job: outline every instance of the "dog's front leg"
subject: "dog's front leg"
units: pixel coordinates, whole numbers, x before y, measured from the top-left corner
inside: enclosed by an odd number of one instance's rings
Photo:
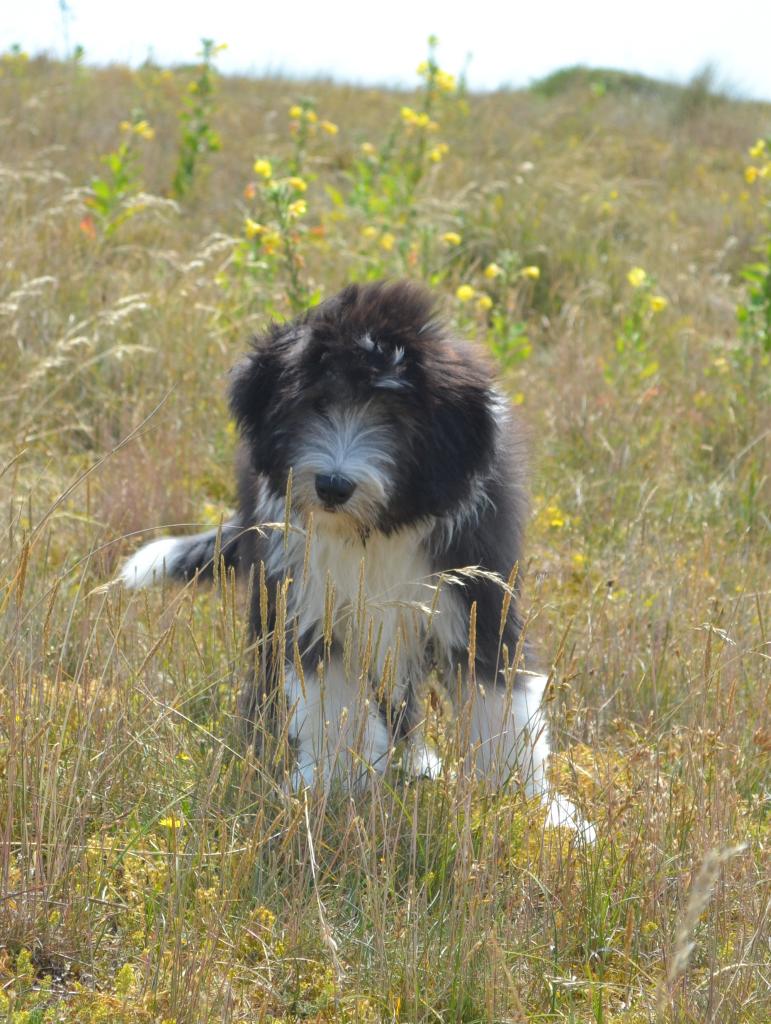
[[[538,674],[522,671],[517,673],[511,686],[477,685],[469,695],[469,727],[470,749],[477,775],[489,781],[498,789],[512,779],[520,783],[528,797],[539,797],[547,810],[547,825],[571,827],[585,842],[594,842],[596,835],[594,827],[582,817],[579,811],[569,799],[550,789],[546,772],[550,749],[542,702],[548,677]]]
[[[546,724],[541,708],[543,694],[547,680],[545,676],[518,671],[510,687],[494,683],[478,683],[470,688],[468,713],[469,746],[476,774],[498,788],[512,779],[520,783],[528,796],[544,794],[546,787],[545,770],[549,752]]]
[[[295,748],[295,766],[292,777],[294,790],[321,784],[327,790],[336,779],[348,789],[355,789],[365,783],[371,769],[381,773],[386,769],[391,751],[391,740],[387,726],[367,686],[347,677],[341,656],[333,656],[324,664],[306,671],[302,681],[293,666],[286,666],[285,689],[289,717],[288,735]]]

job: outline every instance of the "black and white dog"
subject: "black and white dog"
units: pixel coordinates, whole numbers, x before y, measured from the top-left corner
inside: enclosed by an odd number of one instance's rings
[[[466,724],[463,740],[465,765],[497,786],[514,777],[530,795],[544,792],[548,744],[541,704],[547,678],[524,668],[516,580],[526,508],[522,441],[506,403],[477,349],[450,336],[436,315],[430,294],[410,281],[353,285],[287,324],[273,325],[234,370],[229,399],[241,432],[238,514],[218,531],[158,540],[140,549],[121,570],[127,587],[144,587],[157,573],[184,580],[212,573],[214,559],[253,579],[251,628],[258,650],[256,676],[243,707],[246,718],[258,717],[261,703],[281,695],[296,756],[295,787],[339,777],[353,785],[371,770],[384,771],[396,740],[407,736],[415,771],[434,775],[442,766],[422,737],[422,687],[430,675],[441,675]],[[561,800],[557,817],[574,821],[568,802]],[[279,626],[287,642],[278,645],[271,640]]]

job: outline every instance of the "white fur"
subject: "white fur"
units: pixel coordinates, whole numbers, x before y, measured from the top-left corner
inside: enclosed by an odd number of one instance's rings
[[[288,735],[295,745],[296,762],[292,780],[294,788],[311,787],[317,782],[328,788],[333,779],[339,778],[352,789],[365,781],[370,767],[382,774],[388,764],[390,749],[390,739],[386,725],[365,685],[358,685],[346,672],[339,657],[326,664],[322,674],[307,673],[303,685],[294,668],[287,667],[285,688],[289,717]]]
[[[335,515],[349,518],[364,526],[369,525],[386,498],[390,489],[396,439],[392,428],[378,418],[367,405],[358,407],[338,407],[308,420],[302,441],[296,445],[292,459],[293,481],[292,499],[305,510],[324,507],[316,494],[315,479],[318,474],[340,474],[355,483],[356,489],[345,505]]]
[[[185,543],[173,537],[158,539],[142,547],[126,562],[122,569],[119,577],[125,586],[131,589],[139,589],[150,585],[167,573],[172,573],[176,559],[175,554]]]
[[[543,793],[546,787],[545,766],[549,752],[546,724],[542,712],[542,699],[547,680],[546,676],[522,671],[518,673],[512,686],[507,688],[479,685],[470,693],[470,749],[476,773],[500,788],[510,777],[517,777],[529,796]]]

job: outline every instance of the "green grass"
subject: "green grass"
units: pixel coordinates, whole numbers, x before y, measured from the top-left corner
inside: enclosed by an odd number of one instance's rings
[[[771,1012],[768,967],[769,594],[768,355],[763,346],[763,271],[748,281],[743,268],[762,261],[768,224],[769,175],[747,182],[748,147],[771,131],[771,106],[713,97],[699,82],[683,91],[604,72],[567,72],[532,91],[470,96],[443,89],[431,63],[414,95],[314,82],[215,78],[204,109],[220,150],[197,149],[180,203],[170,200],[198,69],[102,69],[7,54],[0,62],[0,478],[6,530],[0,558],[0,1020],[86,1022],[354,1021],[765,1022]],[[244,750],[236,722],[237,685],[247,658],[243,595],[226,583],[220,591],[167,586],[130,596],[109,583],[121,561],[155,525],[217,523],[234,501],[230,466],[235,442],[224,399],[228,370],[259,326],[353,280],[407,274],[429,282],[456,328],[490,349],[531,436],[533,508],[523,595],[529,633],[551,671],[550,708],[557,778],[598,827],[593,849],[542,826],[542,815],[514,792],[486,798],[464,777],[410,784],[395,773],[359,799],[287,797],[279,773]],[[125,145],[113,193],[89,191]],[[438,128],[410,125],[425,109]],[[638,289],[626,277],[636,266],[647,273]],[[256,158],[271,162],[270,178],[253,171]]]

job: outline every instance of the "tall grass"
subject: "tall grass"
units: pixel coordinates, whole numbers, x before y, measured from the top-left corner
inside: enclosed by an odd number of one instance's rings
[[[93,68],[8,54],[0,65],[0,485],[7,520],[0,558],[0,1016],[19,1024],[47,1021],[596,1021],[758,1022],[769,1019],[768,935],[768,360],[755,319],[735,319],[762,291],[764,157],[745,152],[771,129],[771,107],[728,100],[690,105],[671,87],[594,88],[584,75],[566,75],[551,89],[470,97],[443,76],[432,52],[414,94],[275,80],[218,79],[206,123],[222,144],[171,201],[188,87],[200,70]],[[353,279],[407,273],[431,283],[457,327],[490,348],[533,436],[533,508],[524,592],[530,634],[549,669],[555,780],[586,809],[600,836],[593,848],[543,825],[542,814],[514,791],[490,797],[461,773],[410,783],[396,770],[361,796],[290,795],[279,762],[246,751],[237,724],[237,686],[250,659],[242,593],[226,578],[217,589],[164,587],[130,596],[109,583],[121,559],[153,528],[217,523],[233,500],[230,465],[235,437],[224,406],[225,374],[257,326]],[[132,130],[131,186],[100,219],[93,182],[127,135]]]

